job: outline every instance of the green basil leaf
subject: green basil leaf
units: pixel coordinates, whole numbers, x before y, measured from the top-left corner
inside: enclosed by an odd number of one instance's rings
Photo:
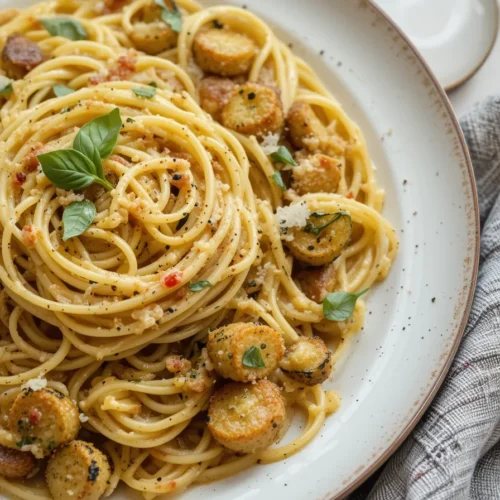
[[[16,446],[20,448],[21,448],[26,445],[29,445],[35,442],[37,438],[33,436],[24,436],[20,441],[16,442]]]
[[[352,316],[356,303],[357,299],[368,291],[369,287],[359,293],[355,294],[344,292],[339,292],[329,293],[325,298],[323,302],[323,314],[326,319],[338,322],[347,320]]]
[[[49,18],[41,19],[40,22],[49,33],[51,36],[61,36],[68,39],[76,41],[77,40],[86,40],[89,36],[81,23],[71,18],[61,17],[55,17],[53,18]]]
[[[95,144],[91,142],[87,139],[83,139],[80,146],[85,147],[85,151],[80,151],[91,160],[96,168],[96,175],[101,179],[105,179],[104,174],[101,157],[100,153]],[[74,148],[78,150],[75,146],[74,144]]]
[[[275,185],[276,185],[283,190],[285,190],[287,189],[286,185],[285,185],[280,172],[276,172],[272,175],[272,179]]]
[[[172,30],[178,33],[182,30],[182,16],[177,4],[174,0],[170,0],[173,6],[173,9],[166,6],[163,0],[155,0],[155,3],[162,8],[161,15],[162,19],[165,23],[169,25]]]
[[[148,99],[153,97],[156,93],[157,89],[154,87],[141,87],[137,88],[132,88],[133,93],[139,97],[148,98]]]
[[[341,217],[349,214],[344,211],[340,211],[335,213],[330,213],[316,212],[311,214],[304,229],[304,232],[313,234],[314,235],[319,235],[322,231],[335,222]],[[312,219],[321,217],[330,216],[331,214],[332,218],[325,223],[319,226],[314,223]]]
[[[73,148],[82,153],[94,161],[95,149],[97,149],[101,160],[110,156],[117,142],[122,124],[119,108],[115,108],[110,113],[98,117],[92,120],[81,128],[74,140]],[[103,179],[103,175],[97,174]]]
[[[81,190],[95,182],[100,184],[110,191],[114,187],[105,179],[97,176],[96,167],[92,161],[80,152],[72,149],[66,150],[58,150],[36,156],[42,167],[43,172],[52,183],[58,187],[69,190]]]
[[[261,350],[256,346],[251,346],[246,350],[242,359],[242,365],[253,368],[264,368],[265,364],[261,354]]]
[[[92,184],[97,177],[96,172],[96,168],[90,159],[80,152],[73,149],[58,150],[36,156],[42,167],[43,172],[52,183],[58,187],[65,189],[80,190]]]
[[[52,87],[54,94],[58,97],[62,97],[70,94],[75,92],[74,90],[64,85],[60,84],[56,84]]]
[[[11,82],[10,82],[8,83],[7,83],[1,87],[0,88],[0,97],[8,97],[13,91],[13,87]]]
[[[65,241],[70,238],[80,235],[91,225],[97,213],[95,205],[89,200],[81,200],[83,201],[74,202],[66,207],[63,213],[63,218],[62,218],[64,227],[63,240]]]
[[[270,155],[271,159],[276,163],[284,163],[292,166],[296,166],[298,165],[291,154],[285,146],[280,146],[277,151]]]
[[[214,286],[208,281],[200,281],[188,285],[188,288],[192,291],[197,292],[202,290],[205,288]]]

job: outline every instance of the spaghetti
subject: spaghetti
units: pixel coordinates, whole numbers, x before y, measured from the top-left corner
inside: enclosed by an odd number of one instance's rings
[[[151,6],[150,0],[88,2],[50,0],[19,12],[3,12],[0,43],[5,46],[8,36],[18,32],[38,45],[47,58],[23,77],[11,82],[13,92],[5,97],[0,112],[0,216],[1,238],[0,279],[3,289],[0,295],[0,445],[15,447],[16,435],[4,423],[14,400],[29,380],[44,377],[50,386],[76,402],[86,421],[83,425],[88,438],[101,444],[114,466],[105,495],[110,495],[121,481],[147,498],[182,490],[192,484],[223,479],[254,464],[274,462],[299,451],[317,434],[327,414],[336,410],[339,397],[317,385],[303,387],[278,369],[271,379],[281,387],[288,407],[301,408],[309,418],[300,436],[291,442],[240,456],[217,443],[206,426],[205,415],[217,379],[204,350],[208,332],[227,324],[258,321],[281,333],[287,347],[303,336],[322,335],[333,350],[334,364],[364,321],[364,300],[358,299],[352,317],[344,321],[326,320],[321,302],[311,298],[296,272],[301,265],[290,254],[291,239],[275,214],[280,207],[305,206],[309,214],[349,213],[353,226],[352,240],[330,267],[334,284],[328,292],[358,292],[385,278],[395,257],[398,245],[394,230],[381,214],[384,192],[378,187],[363,135],[307,64],[292,53],[262,20],[246,10],[224,6],[203,9],[193,0],[178,0],[183,25],[172,47],[162,47],[153,55],[143,52],[147,40],[139,39],[143,11]],[[258,49],[245,80],[276,88],[285,115],[296,101],[311,105],[329,133],[342,175],[334,193],[302,193],[272,181],[278,168],[258,135],[245,135],[222,126],[200,107],[198,90],[205,76],[192,55],[196,34],[214,24],[248,36]],[[118,108],[123,124],[112,154],[102,163],[111,191],[95,183],[81,192],[59,189],[44,175],[35,157],[47,152],[71,148],[77,134],[85,124]],[[77,237],[63,240],[62,212],[69,205],[84,198],[94,203],[97,212],[92,225]],[[88,36],[78,41],[50,35],[39,20],[59,17],[78,21]],[[27,500],[51,498],[47,489],[0,477],[0,491]],[[167,370],[166,363],[174,354],[190,361],[193,366],[205,366],[194,379]],[[66,95],[54,96],[54,84],[71,89]],[[143,97],[135,91],[153,88],[154,97]],[[198,283],[210,284],[194,292]],[[283,170],[284,183],[291,173]]]

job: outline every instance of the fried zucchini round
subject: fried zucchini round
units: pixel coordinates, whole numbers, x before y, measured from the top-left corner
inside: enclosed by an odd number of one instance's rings
[[[290,377],[305,385],[312,386],[323,382],[328,379],[332,371],[332,354],[322,339],[318,337],[302,337],[294,344],[288,348],[286,353],[280,364],[281,369]]]
[[[208,354],[218,374],[225,378],[237,381],[246,382],[264,378],[271,374],[277,367],[284,354],[284,342],[281,334],[268,326],[257,325],[250,323],[234,323],[210,332],[207,347]]]
[[[213,120],[220,121],[221,117],[221,112],[223,108],[229,100],[236,85],[233,81],[227,78],[213,77],[208,77],[200,80],[199,92],[200,106],[213,117]]]
[[[133,23],[133,30],[130,36],[136,48],[151,55],[155,55],[159,53],[175,47],[177,42],[178,34],[167,24],[161,19],[161,8],[156,5],[152,4],[143,10],[142,16]]]
[[[315,154],[300,161],[298,166],[293,169],[293,175],[292,188],[301,196],[308,193],[336,193],[341,179],[341,165],[339,161],[329,156],[322,154]]]
[[[211,29],[198,32],[194,39],[193,48],[195,58],[200,68],[206,72],[224,76],[233,76],[244,75],[249,71],[257,52],[257,47],[254,41],[244,34],[237,33],[226,29]]]
[[[226,448],[243,453],[251,453],[258,449],[266,448],[275,442],[285,421],[286,415],[285,401],[277,385],[267,380],[260,380],[253,384],[231,383],[224,386],[215,393],[211,399],[208,412],[209,421],[208,427],[215,439]]]
[[[134,24],[134,30],[131,36],[133,42],[136,48],[150,55],[155,55],[174,47],[177,42],[177,33],[173,31],[170,27],[161,21],[159,21],[152,23],[147,23],[139,22]]]
[[[332,263],[325,266],[317,268],[309,268],[298,272],[295,278],[300,285],[302,290],[307,297],[311,300],[318,303],[322,303],[327,294],[332,292],[336,284],[336,272],[334,264]]]
[[[34,68],[46,60],[46,56],[39,47],[38,44],[18,33],[9,35],[4,46],[1,54],[2,62],[2,66],[7,76],[13,79],[21,79]]]
[[[298,149],[316,149],[314,148],[308,148],[309,143],[306,139],[326,137],[327,133],[326,128],[309,104],[301,101],[298,101],[293,104],[289,110],[286,120],[288,131],[288,136],[293,145]]]
[[[78,440],[74,440],[58,449],[49,460],[46,471],[46,479],[51,494],[54,500],[66,500],[71,497],[83,500],[97,500],[102,496],[106,488],[111,472],[109,462],[105,455],[92,444]]]
[[[18,450],[5,447],[0,444],[0,476],[13,479],[24,478],[33,472],[36,467],[36,461],[32,454]]]
[[[75,404],[67,397],[57,390],[48,388],[35,391],[26,388],[16,397],[10,410],[8,423],[11,431],[20,437],[18,445],[22,450],[30,451],[39,458],[48,455],[59,446],[75,438],[80,428],[79,411]]]
[[[222,124],[228,128],[247,135],[266,135],[277,131],[282,128],[284,120],[281,101],[276,91],[272,88],[266,85],[248,82],[236,88],[233,92],[229,101],[224,107],[222,111]]]
[[[342,251],[348,243],[351,237],[352,229],[352,223],[350,215],[346,212],[326,213],[312,213],[308,220],[307,225],[303,228],[293,228],[289,231],[293,238],[285,241],[292,255],[298,260],[312,266],[322,266],[331,262],[340,255]]]

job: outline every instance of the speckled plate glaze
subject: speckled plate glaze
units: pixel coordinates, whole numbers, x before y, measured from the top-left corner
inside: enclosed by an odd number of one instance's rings
[[[293,44],[295,52],[308,61],[362,129],[378,171],[378,180],[386,191],[385,214],[397,229],[401,242],[399,255],[387,280],[374,288],[367,300],[367,315],[364,329],[357,337],[348,356],[336,370],[331,385],[342,397],[341,409],[328,419],[320,433],[303,451],[280,463],[254,467],[225,481],[193,488],[181,495],[184,500],[212,499],[223,500],[269,500],[286,496],[288,500],[341,498],[354,489],[386,460],[415,425],[439,387],[455,353],[466,324],[477,273],[479,242],[478,206],[471,164],[462,135],[448,100],[419,54],[380,9],[363,0],[326,0],[302,1],[239,0],[230,3],[246,6],[267,20],[284,40]],[[0,7],[27,5],[31,0],[0,0]],[[122,488],[113,498],[132,498]]]

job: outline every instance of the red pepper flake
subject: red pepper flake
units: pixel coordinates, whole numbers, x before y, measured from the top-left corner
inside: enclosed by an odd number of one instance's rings
[[[32,426],[33,426],[37,425],[40,421],[42,416],[42,413],[36,408],[32,410],[29,416],[29,421]]]
[[[42,142],[37,142],[31,149],[31,151],[24,157],[22,165],[25,172],[32,172],[38,169],[40,165],[37,155],[39,155],[46,152],[46,147]]]
[[[163,277],[163,283],[167,288],[171,288],[174,287],[180,283],[181,283],[183,274],[182,271],[174,271],[167,274]]]
[[[15,180],[14,183],[19,186],[21,186],[26,180],[26,175],[22,172],[16,172],[15,176]]]
[[[175,488],[176,486],[176,481],[171,481],[169,484],[169,485],[171,488]]]
[[[350,199],[354,198],[354,196],[353,192],[350,192],[347,194],[347,198]]]

